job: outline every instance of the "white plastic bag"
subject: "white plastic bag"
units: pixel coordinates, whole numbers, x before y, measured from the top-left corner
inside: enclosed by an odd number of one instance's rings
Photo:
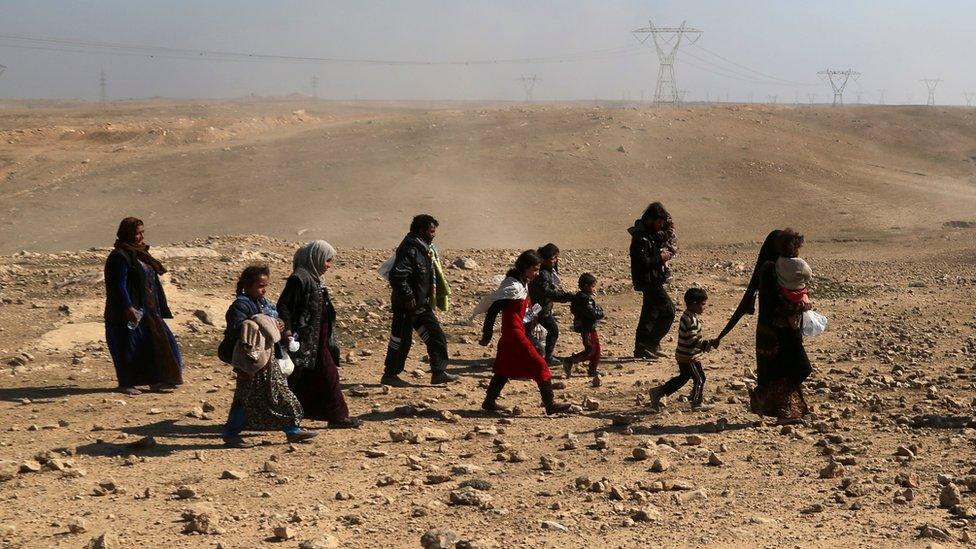
[[[277,363],[283,375],[287,378],[294,371],[295,365],[290,357],[286,351],[282,359],[277,359]]]
[[[396,257],[395,251],[389,258],[382,263],[378,269],[378,273],[384,280],[389,281],[389,276],[392,270]]]
[[[821,334],[827,329],[828,320],[825,316],[814,310],[808,310],[803,313],[802,326],[802,332],[804,336],[816,336]]]

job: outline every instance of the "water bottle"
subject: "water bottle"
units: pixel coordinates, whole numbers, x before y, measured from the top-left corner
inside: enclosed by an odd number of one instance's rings
[[[297,352],[300,348],[300,343],[296,340],[294,336],[288,336],[288,345],[287,347],[289,352],[292,353]]]
[[[135,330],[138,326],[144,314],[143,309],[136,309],[136,319],[128,321],[127,324],[128,329]]]
[[[525,315],[523,321],[524,324],[529,324],[536,320],[538,314],[542,308],[540,304],[536,303],[532,307]]]

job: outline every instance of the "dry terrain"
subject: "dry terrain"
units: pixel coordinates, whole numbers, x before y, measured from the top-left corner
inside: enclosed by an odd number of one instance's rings
[[[655,109],[625,105],[425,105],[304,103],[284,101],[184,103],[161,101],[104,105],[5,103],[0,110],[0,427],[0,547],[125,547],[417,547],[431,529],[458,547],[913,547],[965,545],[976,535],[976,304],[971,297],[976,289],[976,109],[830,109],[742,106]],[[826,334],[806,341],[815,368],[806,390],[816,412],[802,425],[782,428],[748,413],[746,388],[754,382],[753,319],[749,318],[706,360],[708,411],[692,412],[680,397],[655,414],[645,405],[647,388],[673,374],[674,363],[629,358],[640,299],[629,284],[625,229],[651,199],[662,199],[674,213],[683,245],[671,289],[676,300],[692,284],[710,291],[705,332],[717,333],[742,294],[760,241],[769,229],[791,224],[809,236],[804,252],[817,276],[812,296],[831,323]],[[300,240],[326,237],[341,249],[328,281],[339,308],[345,392],[351,411],[365,421],[359,431],[323,431],[311,444],[289,446],[280,433],[248,433],[260,446],[243,450],[223,449],[219,433],[233,393],[233,372],[214,357],[236,276],[248,263],[270,263],[276,297]],[[557,397],[579,406],[572,414],[546,418],[533,384],[512,382],[502,396],[513,414],[487,415],[479,410],[494,350],[477,345],[479,326],[466,315],[521,248],[552,240],[564,247],[562,277],[568,287],[583,270],[596,272],[608,319],[602,331],[606,358],[598,387],[583,375],[561,379]],[[186,364],[186,384],[173,394],[117,394],[100,318],[104,297],[101,269],[120,217],[142,216],[157,254],[170,269],[165,282]],[[455,307],[443,316],[458,384],[430,387],[422,347],[416,347],[406,375],[416,386],[389,391],[378,385],[389,319],[388,292],[375,270],[401,236],[411,214],[426,209],[441,217],[444,259],[473,258],[476,269],[449,268]],[[562,306],[560,356],[577,350]]]

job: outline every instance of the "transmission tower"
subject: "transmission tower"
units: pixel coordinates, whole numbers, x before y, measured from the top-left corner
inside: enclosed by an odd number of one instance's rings
[[[861,73],[849,69],[845,71],[835,70],[828,69],[817,73],[823,79],[827,80],[831,85],[833,92],[833,106],[843,105],[843,91],[850,79],[857,79]]]
[[[102,69],[99,74],[100,101],[105,103],[107,100],[107,77],[105,71]]]
[[[685,100],[688,90],[678,90],[678,101],[682,103],[686,101]]]
[[[812,105],[816,103],[817,94],[815,93],[809,93],[807,94],[809,102]]]
[[[976,93],[968,92],[964,92],[963,95],[964,95],[967,106],[973,106],[976,101]]]
[[[931,106],[935,106],[935,90],[939,83],[943,81],[940,79],[921,79],[920,81],[926,85],[928,92],[927,105]]]
[[[880,89],[878,90],[879,94],[879,102],[878,100],[879,105],[885,105],[885,89]]]
[[[4,65],[0,65],[0,77],[5,72],[6,66]]]
[[[529,77],[522,75],[517,79],[521,82],[525,95],[525,101],[530,103],[533,99],[533,92],[536,85],[541,79],[536,74]]]
[[[312,95],[313,99],[318,99],[318,93],[317,91],[318,87],[319,79],[315,74],[311,78],[311,83]]]
[[[656,27],[650,19],[647,26],[632,31],[641,44],[645,44],[651,37],[658,55],[660,67],[654,97],[654,103],[675,103],[679,102],[678,88],[675,76],[674,65],[677,52],[682,40],[687,35],[688,42],[695,43],[699,39],[703,31],[686,26],[684,20],[679,27]]]
[[[778,102],[778,95],[768,95],[767,98],[768,98],[768,102],[772,104],[777,104]]]

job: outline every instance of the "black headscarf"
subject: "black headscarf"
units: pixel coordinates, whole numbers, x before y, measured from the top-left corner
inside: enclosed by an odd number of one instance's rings
[[[760,272],[766,261],[775,261],[780,255],[777,244],[782,230],[773,230],[766,238],[760,250],[752,276],[745,292],[739,304],[727,324],[718,337],[719,340],[723,339],[736,325],[743,315],[755,313],[755,305],[760,279]]]

